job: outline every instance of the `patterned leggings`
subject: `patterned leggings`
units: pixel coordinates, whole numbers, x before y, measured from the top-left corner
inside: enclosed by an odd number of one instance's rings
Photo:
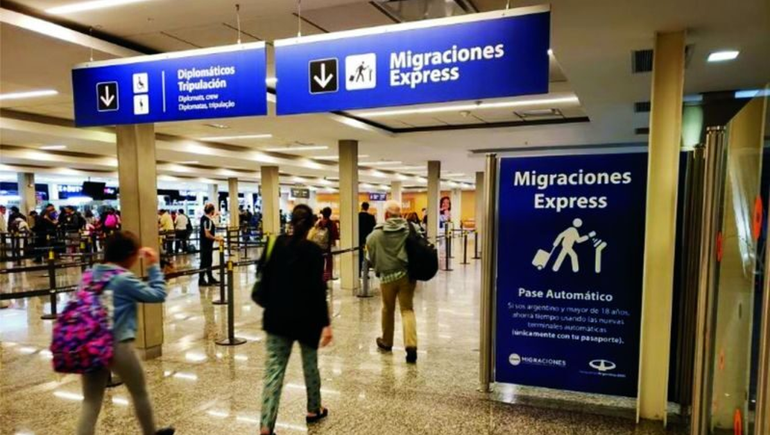
[[[262,403],[261,426],[272,431],[275,427],[285,373],[291,353],[294,340],[273,334],[268,334],[266,343],[267,357]],[[307,395],[307,413],[315,413],[321,410],[321,382],[318,368],[317,349],[300,343],[301,352]]]

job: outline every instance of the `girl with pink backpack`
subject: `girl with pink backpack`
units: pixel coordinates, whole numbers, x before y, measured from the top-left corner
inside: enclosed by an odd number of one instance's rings
[[[104,262],[85,272],[79,288],[56,321],[51,348],[54,368],[57,372],[82,374],[83,404],[76,435],[93,435],[101,408],[110,370],[119,375],[129,390],[142,431],[143,435],[173,435],[174,428],[157,430],[141,364],[135,352],[133,343],[137,328],[136,306],[138,302],[147,303],[163,303],[166,298],[166,287],[157,252],[150,248],[140,248],[137,237],[132,233],[119,231],[107,238],[104,253]],[[150,280],[146,284],[130,271],[140,256],[144,258]]]

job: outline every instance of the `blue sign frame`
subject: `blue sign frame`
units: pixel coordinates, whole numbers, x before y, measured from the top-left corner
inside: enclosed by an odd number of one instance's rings
[[[277,115],[283,115],[484,99],[548,93],[549,80],[550,10],[548,6],[533,6],[502,11],[387,26],[275,41]]]
[[[498,214],[497,227],[495,369],[495,382],[632,397],[637,394],[644,252],[647,169],[647,152],[508,158],[500,159],[497,201]]]
[[[109,61],[87,63],[74,67],[72,77],[76,126],[81,127],[193,120],[267,115],[266,59],[265,42],[257,42],[205,49],[193,50]]]

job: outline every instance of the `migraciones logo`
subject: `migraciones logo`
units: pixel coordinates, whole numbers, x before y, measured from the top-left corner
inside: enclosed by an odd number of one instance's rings
[[[613,362],[608,360],[602,359],[597,359],[589,362],[589,366],[594,369],[601,372],[605,372],[614,370],[618,366]]]
[[[560,359],[538,357],[522,356],[516,353],[509,354],[509,362],[512,366],[527,365],[563,368],[567,366],[567,361]]]

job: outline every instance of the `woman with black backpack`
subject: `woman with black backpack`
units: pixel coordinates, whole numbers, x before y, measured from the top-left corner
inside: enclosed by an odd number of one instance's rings
[[[261,421],[261,434],[269,435],[274,433],[284,376],[294,342],[298,341],[300,345],[308,399],[306,421],[312,423],[320,420],[328,415],[328,410],[321,405],[321,382],[318,367],[317,351],[319,346],[324,347],[332,341],[332,335],[326,298],[326,285],[323,278],[324,270],[323,252],[318,245],[308,240],[308,234],[316,221],[311,207],[301,204],[294,208],[291,219],[291,235],[278,237],[275,241],[270,241],[261,261],[261,279],[254,298],[265,308],[263,316],[263,328],[267,333],[267,359],[264,380]]]

